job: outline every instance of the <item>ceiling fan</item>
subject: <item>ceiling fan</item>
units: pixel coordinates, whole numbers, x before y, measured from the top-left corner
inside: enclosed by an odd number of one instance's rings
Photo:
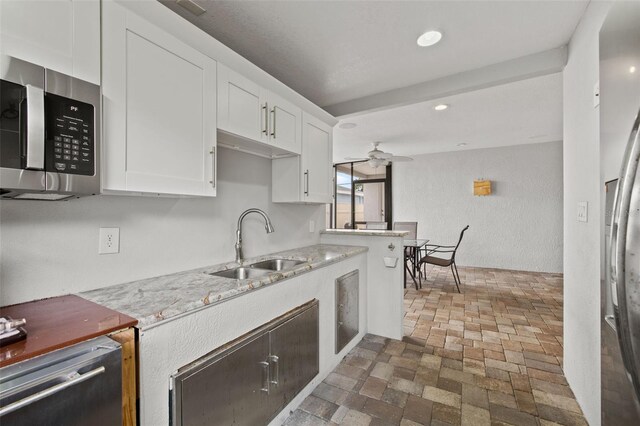
[[[344,159],[351,161],[360,161],[367,160],[368,164],[373,168],[376,168],[380,166],[386,166],[392,162],[401,162],[412,161],[413,159],[409,157],[403,156],[395,156],[390,153],[381,151],[378,147],[381,142],[373,142],[373,150],[369,151],[366,158],[359,158],[347,157]]]

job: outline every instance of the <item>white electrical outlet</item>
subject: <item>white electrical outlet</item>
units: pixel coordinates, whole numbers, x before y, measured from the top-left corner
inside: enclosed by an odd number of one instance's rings
[[[577,220],[581,222],[588,222],[588,202],[578,202],[578,205]]]
[[[315,221],[311,220],[309,222],[309,232],[311,233],[315,232]]]
[[[119,228],[100,228],[99,233],[99,254],[108,254],[119,253]]]

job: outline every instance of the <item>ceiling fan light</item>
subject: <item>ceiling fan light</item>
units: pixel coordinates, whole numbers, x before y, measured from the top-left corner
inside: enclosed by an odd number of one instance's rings
[[[383,165],[384,161],[376,158],[372,158],[368,160],[368,164],[373,168],[376,168],[380,166],[381,165]]]

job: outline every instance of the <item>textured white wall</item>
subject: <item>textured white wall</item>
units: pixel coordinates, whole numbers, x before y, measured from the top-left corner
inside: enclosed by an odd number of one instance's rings
[[[243,243],[246,257],[313,244],[319,241],[318,231],[309,234],[309,219],[316,222],[316,230],[324,229],[325,206],[309,206],[271,203],[271,164],[269,160],[221,148],[218,163],[219,182],[218,197],[213,199],[97,196],[62,202],[22,201],[5,200],[0,202],[0,306],[87,290],[233,260],[236,223],[240,213],[248,207],[263,208],[271,217],[276,232],[266,235],[261,217],[254,215],[245,218]],[[120,254],[98,255],[98,231],[99,227],[120,227]]]
[[[564,72],[564,228],[564,372],[590,425],[595,426],[600,424],[600,245],[600,204],[601,190],[599,124],[599,110],[593,107],[593,88],[599,77],[599,30],[611,4],[606,2],[591,2],[579,24],[570,42],[568,63]],[[589,205],[589,217],[587,223],[576,221],[577,205],[581,201],[587,201]]]
[[[549,143],[476,150],[472,150],[416,156],[412,162],[393,164],[393,209],[394,221],[418,221],[418,238],[428,238],[433,244],[455,245],[462,228],[468,224],[471,228],[466,232],[456,258],[458,265],[534,271],[562,272],[562,142]],[[489,196],[473,196],[473,179],[491,179],[493,193]]]

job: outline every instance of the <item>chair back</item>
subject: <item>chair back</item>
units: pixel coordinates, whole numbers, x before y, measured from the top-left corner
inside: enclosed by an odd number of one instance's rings
[[[409,239],[417,239],[417,222],[394,222],[393,225],[393,230],[404,231],[408,231],[409,233],[406,238]]]
[[[455,255],[459,246],[461,242],[465,232],[469,227],[469,225],[468,225],[461,231],[459,239],[454,249],[452,256],[452,260],[455,260]]]

